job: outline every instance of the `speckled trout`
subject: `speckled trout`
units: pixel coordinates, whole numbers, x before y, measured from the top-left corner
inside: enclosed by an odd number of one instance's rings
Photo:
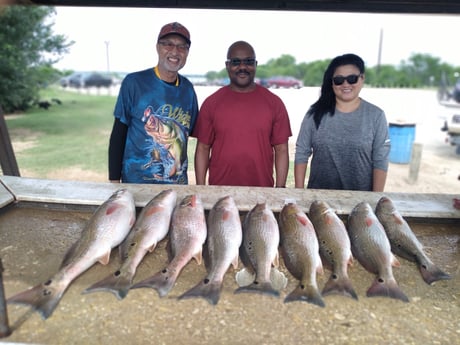
[[[425,282],[429,284],[439,280],[451,279],[450,275],[444,272],[433,263],[424,252],[423,246],[419,241],[408,224],[395,207],[391,199],[387,197],[382,197],[377,204],[375,212],[377,217],[384,228],[389,239],[393,253],[417,264],[422,277]]]
[[[283,206],[279,216],[280,242],[280,250],[286,266],[289,271],[299,282],[298,286],[285,297],[285,302],[298,301],[305,301],[324,308],[325,304],[318,289],[316,277],[316,273],[323,273],[322,263],[319,253],[319,246],[317,237],[312,223],[305,213],[294,203],[289,203]]]
[[[202,201],[198,195],[186,195],[181,201],[173,210],[169,235],[169,246],[172,259],[167,266],[149,278],[135,284],[131,289],[146,287],[152,288],[156,290],[161,298],[166,296],[173,287],[180,273],[187,263],[194,258],[200,265],[202,260],[202,253],[203,245],[206,239],[207,233],[206,221]]]
[[[382,225],[378,220],[374,212],[368,203],[361,202],[353,208],[348,218],[347,229],[350,237],[352,253],[366,270],[377,275],[375,280],[367,291],[367,297],[380,296],[390,297],[408,302],[408,297],[402,292],[393,275],[392,269],[392,265],[399,266],[399,262],[392,253],[390,243]]]
[[[204,298],[214,305],[218,303],[223,285],[223,279],[225,274],[231,265],[237,270],[239,255],[239,248],[242,242],[242,227],[238,210],[233,198],[230,196],[225,196],[217,201],[210,211],[208,216],[207,227],[207,239],[204,248],[204,257],[207,270],[208,273],[202,281],[179,297],[181,299],[185,298],[200,297]]]
[[[348,266],[352,264],[353,259],[350,240],[345,226],[343,222],[326,202],[315,200],[310,206],[308,215],[313,225],[317,235],[319,244],[319,252],[325,267],[331,269],[331,274],[322,291],[322,295],[337,294],[348,296],[358,300],[357,295],[352,285],[347,272]]]
[[[9,298],[8,302],[30,305],[46,319],[52,314],[71,282],[97,262],[105,265],[109,262],[111,250],[125,239],[134,223],[136,218],[135,204],[131,193],[126,189],[120,189],[111,195],[94,213],[83,230],[80,238],[69,250],[66,255],[59,271],[50,279],[43,283]]]
[[[279,260],[278,250],[280,235],[277,221],[273,213],[265,203],[260,203],[256,205],[247,213],[243,222],[243,242],[240,248],[240,257],[245,267],[236,274],[236,280],[239,286],[235,293],[248,292],[253,292],[279,296],[279,290],[285,287],[287,280],[282,272],[278,272]]]
[[[158,243],[165,238],[169,230],[171,215],[176,203],[177,194],[173,189],[168,189],[160,192],[145,205],[137,219],[135,224],[127,237],[120,246],[120,250],[122,263],[119,269],[109,276],[87,288],[83,293],[88,293],[98,291],[108,291],[114,293],[118,299],[122,299],[126,297],[130,288],[138,266],[146,255],[153,252]]]

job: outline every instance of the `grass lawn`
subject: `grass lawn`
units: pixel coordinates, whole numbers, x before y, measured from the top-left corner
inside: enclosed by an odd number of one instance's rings
[[[52,106],[47,110],[35,107],[20,115],[9,115],[5,117],[19,167],[20,172],[22,177],[43,178],[52,178],[86,180],[107,181],[107,158],[108,144],[113,121],[113,111],[117,96],[91,95],[84,92],[67,91],[55,86],[43,91],[40,97],[45,100],[59,99],[63,104],[52,102]],[[193,169],[193,163],[196,140],[192,137],[189,141],[189,176]],[[293,162],[291,162],[287,186],[294,186],[293,177]],[[73,171],[82,176],[77,177]]]

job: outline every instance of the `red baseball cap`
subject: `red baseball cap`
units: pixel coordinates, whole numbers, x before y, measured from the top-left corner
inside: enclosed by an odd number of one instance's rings
[[[171,34],[175,34],[180,36],[184,38],[189,45],[191,44],[190,35],[189,31],[181,24],[177,22],[172,22],[174,23],[170,23],[163,26],[159,34],[158,39],[159,40],[164,37]]]

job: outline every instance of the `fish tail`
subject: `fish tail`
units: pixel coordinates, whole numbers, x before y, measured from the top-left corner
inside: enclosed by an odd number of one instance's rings
[[[299,284],[293,291],[286,296],[284,303],[296,301],[304,301],[321,307],[325,307],[324,301],[320,293],[317,288],[311,285],[307,285]]]
[[[28,305],[32,307],[35,311],[39,312],[43,319],[47,319],[53,312],[56,308],[60,301],[66,289],[66,287],[59,289],[50,286],[46,283],[38,285],[27,290],[17,294],[11,297],[7,300],[7,303],[13,303],[17,304]]]
[[[409,302],[408,298],[402,291],[394,279],[385,280],[382,278],[378,278],[374,280],[371,286],[367,291],[367,297],[374,297],[379,296],[388,297],[401,300],[405,302]]]
[[[180,299],[184,299],[197,297],[201,297],[207,300],[211,304],[216,305],[219,301],[222,288],[222,283],[209,281],[209,279],[204,279],[204,280],[177,298]]]
[[[160,297],[166,296],[174,286],[176,280],[176,276],[171,276],[166,273],[168,273],[167,269],[159,272],[151,277],[146,279],[131,286],[131,289],[144,288],[144,287],[151,288],[155,289]]]
[[[279,291],[275,290],[272,285],[271,282],[260,283],[256,281],[255,281],[251,284],[246,286],[242,286],[235,290],[235,294],[242,293],[246,293],[248,292],[271,295],[272,296],[279,297],[280,294]]]
[[[103,279],[84,290],[83,294],[100,291],[104,291],[111,292],[120,300],[126,297],[128,293],[132,283],[132,275],[126,275],[120,274],[120,271],[117,271]]]
[[[322,291],[322,295],[324,296],[333,294],[337,294],[347,296],[352,298],[358,301],[358,297],[351,283],[351,280],[346,276],[342,276],[340,277],[333,272],[328,280],[325,285]]]
[[[451,276],[443,271],[431,262],[423,262],[418,264],[418,267],[420,271],[421,275],[423,279],[427,284],[431,284],[436,281],[441,280],[447,280],[451,279]]]

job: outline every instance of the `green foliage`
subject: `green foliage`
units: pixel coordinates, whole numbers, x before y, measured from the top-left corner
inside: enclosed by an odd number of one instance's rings
[[[455,67],[441,62],[440,58],[432,56],[428,54],[412,54],[407,61],[403,60],[399,66],[386,65],[366,67],[366,84],[375,87],[410,87],[415,88],[439,86],[442,73],[452,76],[460,72],[460,67]],[[257,77],[261,79],[279,75],[292,76],[303,81],[305,86],[319,86],[322,84],[323,74],[331,60],[329,59],[315,61],[308,63],[302,62],[298,64],[293,56],[289,55],[281,55],[279,58],[271,59],[265,64],[259,64],[257,67]],[[211,71],[206,74],[207,80],[213,80],[226,77],[227,73],[225,69],[218,72]]]
[[[52,24],[46,22],[46,19],[55,13],[54,8],[50,7],[28,6],[9,6],[4,8],[0,14],[0,69],[0,103],[5,113],[27,109],[38,97],[39,88],[55,80],[58,72],[52,68],[52,64],[58,61],[61,55],[67,52],[72,42],[67,42],[65,37],[61,35],[53,35]]]

